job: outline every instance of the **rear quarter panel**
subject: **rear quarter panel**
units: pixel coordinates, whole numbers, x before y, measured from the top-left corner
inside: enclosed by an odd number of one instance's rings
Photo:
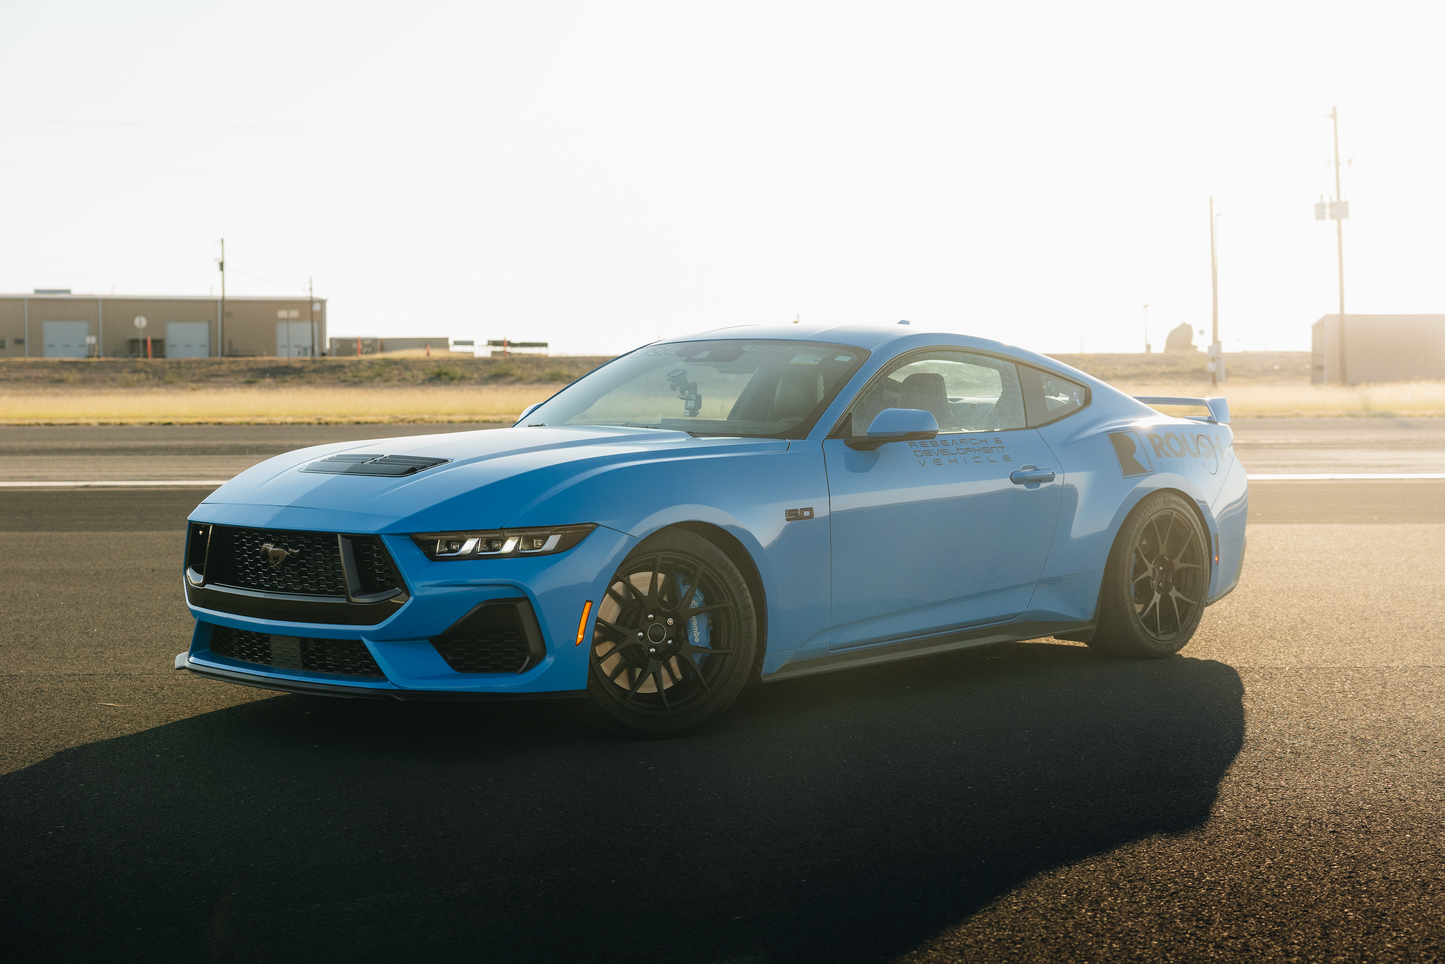
[[[1237,574],[1243,539],[1243,472],[1236,461],[1229,426],[1164,416],[1133,400],[1105,397],[1081,412],[1039,430],[1064,469],[1064,490],[1058,527],[1034,603],[1034,618],[1093,620],[1105,563],[1119,531],[1130,512],[1148,495],[1159,490],[1176,490],[1197,505],[1213,550],[1218,545],[1227,578],[1222,581],[1218,565],[1211,574],[1211,601]],[[1227,526],[1221,534],[1221,517]]]

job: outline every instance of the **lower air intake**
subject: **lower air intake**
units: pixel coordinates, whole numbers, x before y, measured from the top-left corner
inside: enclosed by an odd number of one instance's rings
[[[364,644],[359,640],[329,639],[275,635],[218,626],[213,629],[210,651],[219,656],[273,667],[360,677],[384,678],[382,671]]]
[[[527,599],[489,601],[473,610],[440,636],[431,638],[431,643],[452,670],[459,673],[519,673],[535,665],[544,656],[545,650],[535,616]]]

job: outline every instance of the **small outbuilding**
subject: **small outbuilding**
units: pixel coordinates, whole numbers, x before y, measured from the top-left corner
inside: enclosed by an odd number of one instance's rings
[[[1445,314],[1384,315],[1330,314],[1322,317],[1312,325],[1312,361],[1311,382],[1318,383],[1357,384],[1421,380],[1445,380]]]

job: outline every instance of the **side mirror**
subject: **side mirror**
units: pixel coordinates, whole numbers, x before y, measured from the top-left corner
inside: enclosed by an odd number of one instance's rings
[[[522,411],[513,427],[520,425],[530,414],[540,407],[542,403],[538,402],[531,405]]]
[[[874,450],[889,442],[933,439],[939,433],[939,426],[933,414],[925,410],[890,408],[880,412],[869,426],[865,437],[852,437],[845,440],[847,447],[863,450]]]

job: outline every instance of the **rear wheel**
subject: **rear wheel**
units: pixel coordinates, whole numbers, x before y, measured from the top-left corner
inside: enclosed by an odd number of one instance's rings
[[[754,604],[742,574],[724,552],[700,536],[684,530],[670,530],[646,540],[623,560],[598,607],[589,660],[588,700],[590,715],[610,728],[639,736],[669,736],[700,724],[730,706],[746,682],[757,648]]]
[[[1178,494],[1163,492],[1146,497],[1125,520],[1107,563],[1100,597],[1098,626],[1089,646],[1119,656],[1158,658],[1178,653],[1197,630],[1207,597],[1210,569],[1206,534],[1192,506]]]

